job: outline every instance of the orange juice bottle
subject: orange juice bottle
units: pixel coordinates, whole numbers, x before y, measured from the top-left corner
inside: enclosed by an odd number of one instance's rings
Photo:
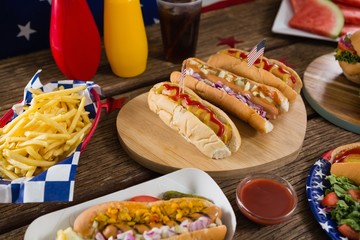
[[[140,4],[140,0],[104,0],[104,39],[105,51],[112,70],[117,76],[124,77],[133,77],[139,75],[145,71],[147,62],[148,49],[147,39]]]

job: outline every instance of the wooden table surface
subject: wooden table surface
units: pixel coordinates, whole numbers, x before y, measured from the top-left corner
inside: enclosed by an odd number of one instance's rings
[[[73,201],[68,203],[38,203],[16,204],[0,204],[0,239],[22,239],[29,224],[35,219],[47,213],[87,201],[161,176],[161,174],[151,171],[140,165],[129,157],[119,143],[116,128],[116,119],[118,110],[108,113],[103,113],[96,131],[86,149],[81,156],[77,172]],[[266,41],[265,56],[282,60],[294,68],[302,78],[306,68],[315,58],[333,51],[336,46],[334,42],[323,41],[275,34],[271,32],[272,25],[282,0],[256,0],[250,2],[215,11],[202,14],[197,53],[197,57],[207,60],[210,55],[228,46],[218,44],[221,38],[233,37],[237,40],[236,47],[248,50],[264,37]],[[323,153],[340,145],[353,142],[360,141],[360,136],[340,128],[327,121],[317,114],[304,100],[307,113],[307,128],[303,145],[299,155],[293,162],[269,172],[285,177],[295,188],[300,199],[294,216],[288,223],[272,226],[260,226],[250,221],[242,215],[236,206],[235,199],[235,188],[241,178],[226,180],[215,179],[229,200],[235,212],[237,220],[237,226],[234,239],[327,239],[327,236],[313,216],[307,201],[305,186],[307,176],[312,165]],[[102,87],[106,95],[117,98],[125,96],[129,99],[147,91],[153,84],[167,79],[172,70],[178,70],[180,66],[163,61],[161,40],[159,25],[151,25],[147,30],[149,49],[148,65],[145,73],[135,78],[125,79],[117,77],[112,73],[104,52],[96,76],[92,79]],[[37,70],[42,69],[40,79],[45,83],[56,80],[67,79],[56,66],[49,50],[44,50],[38,52],[0,60],[0,115],[4,114],[14,103],[22,98],[23,88]]]

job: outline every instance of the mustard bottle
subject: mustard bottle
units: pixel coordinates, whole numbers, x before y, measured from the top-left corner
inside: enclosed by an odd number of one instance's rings
[[[146,33],[140,4],[140,0],[104,0],[104,42],[106,55],[109,63],[114,74],[120,77],[133,77],[141,74],[146,70],[148,51],[148,47]]]

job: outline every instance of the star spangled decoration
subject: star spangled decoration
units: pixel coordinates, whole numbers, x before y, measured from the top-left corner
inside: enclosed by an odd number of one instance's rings
[[[315,176],[319,176],[321,178],[326,176],[322,171],[322,169],[321,169],[315,173]]]
[[[234,36],[229,36],[231,37],[222,38],[218,37],[219,43],[218,42],[217,46],[223,45],[227,45],[231,48],[235,48],[235,45],[238,43],[244,42],[242,41],[236,40]]]
[[[20,0],[14,1],[8,0],[0,1],[0,31],[1,35],[0,54],[0,58],[11,57],[22,53],[26,53],[50,47],[49,46],[49,26],[51,5],[49,1],[45,0]]]
[[[33,28],[32,30],[30,26],[31,22],[27,22],[25,26],[18,24],[18,26],[20,30],[20,31],[17,36],[18,37],[25,37],[29,42],[30,38],[30,35],[37,32]]]
[[[321,226],[325,231],[329,232],[333,227],[330,225],[329,226],[329,222],[319,222]]]
[[[49,38],[51,11],[51,5],[54,0],[2,0],[0,3],[0,31],[1,35],[0,54],[0,59],[14,56],[39,50],[45,49],[50,47]],[[144,23],[146,25],[154,24],[159,22],[156,0],[140,0]],[[103,32],[103,22],[104,0],[87,0],[88,4],[101,35]]]
[[[327,159],[321,158],[315,162],[311,168],[306,183],[306,192],[310,208],[314,216],[320,225],[330,238],[334,240],[343,239],[348,239],[343,237],[337,229],[337,223],[331,219],[330,212],[326,208],[322,207],[321,202],[324,196],[324,192],[330,185],[326,178],[330,173],[331,164]]]
[[[325,218],[327,213],[326,210],[323,208],[319,208],[318,214],[320,215],[320,214],[324,216]]]
[[[322,190],[326,189],[326,186],[323,185],[323,182],[319,182],[321,181],[317,182],[311,187],[317,188]]]
[[[293,66],[292,65],[288,63],[288,59],[284,57],[280,58],[278,58],[278,61],[282,62],[284,64],[289,67],[293,68]]]
[[[2,0],[0,3],[0,31],[1,35],[0,54],[0,59],[14,56],[39,50],[50,48],[49,37],[51,6],[53,0]],[[145,25],[158,24],[159,20],[156,0],[140,0],[143,19]],[[103,22],[104,0],[87,0],[88,4],[101,35],[103,34]],[[202,12],[207,12],[247,2],[254,0],[204,0]],[[219,45],[227,45],[234,48],[236,44],[242,42],[237,40],[232,36],[227,38],[219,38]],[[26,30],[19,27],[28,27]],[[27,26],[28,22],[31,25]]]
[[[247,56],[248,64],[249,69],[259,57],[264,54],[265,46],[265,39],[263,39],[255,46],[253,48],[249,53]]]
[[[324,197],[324,195],[321,195],[315,194],[313,198],[314,199],[318,201],[321,201]]]

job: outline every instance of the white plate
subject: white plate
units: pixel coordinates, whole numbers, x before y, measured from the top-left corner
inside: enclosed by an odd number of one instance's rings
[[[212,178],[206,173],[201,170],[190,168],[185,168],[144,183],[98,198],[70,207],[47,214],[36,219],[30,224],[24,236],[24,240],[30,240],[35,239],[39,240],[44,239],[56,239],[56,232],[60,229],[64,229],[72,225],[77,215],[84,210],[89,207],[99,203],[115,200],[125,200],[137,195],[151,195],[159,198],[163,192],[170,190],[174,190],[187,193],[194,193],[208,198],[214,201],[214,203],[222,209],[223,213],[223,222],[227,227],[227,232],[226,239],[232,239],[236,228],[236,220],[234,212],[228,200],[220,188]]]
[[[281,4],[278,12],[272,27],[272,32],[282,34],[297,36],[311,38],[337,42],[336,41],[338,40],[314,34],[304,31],[296,29],[290,27],[288,23],[294,13],[291,5],[290,0],[283,0]]]

